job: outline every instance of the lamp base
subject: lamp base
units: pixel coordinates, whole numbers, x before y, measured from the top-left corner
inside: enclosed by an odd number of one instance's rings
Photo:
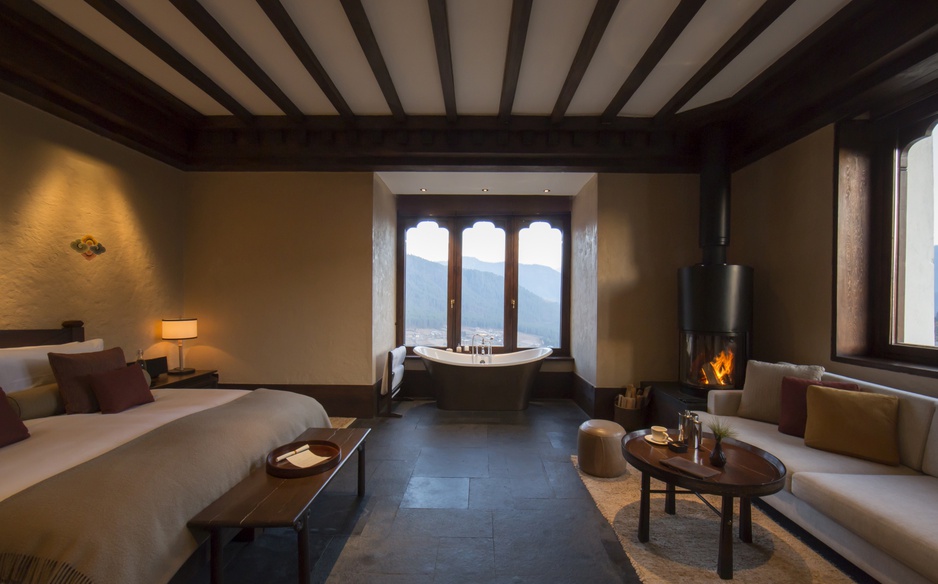
[[[180,368],[176,367],[178,368],[171,369],[167,371],[167,375],[182,375],[196,372],[194,368]]]

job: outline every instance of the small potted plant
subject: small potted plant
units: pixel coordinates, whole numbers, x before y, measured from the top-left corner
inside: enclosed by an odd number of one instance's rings
[[[732,427],[722,419],[718,417],[714,417],[708,424],[708,428],[713,435],[715,440],[715,444],[711,453],[710,460],[711,465],[718,467],[723,467],[726,463],[726,458],[722,448],[722,440],[725,438],[732,438],[736,436],[736,432]]]

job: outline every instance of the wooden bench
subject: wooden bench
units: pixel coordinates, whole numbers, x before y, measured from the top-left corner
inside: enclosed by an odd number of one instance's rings
[[[341,451],[341,459],[337,466],[324,472],[306,477],[286,479],[268,476],[265,466],[255,471],[189,521],[189,528],[202,528],[210,531],[211,583],[218,584],[222,582],[224,541],[222,530],[228,528],[243,529],[277,527],[291,527],[298,533],[298,579],[301,584],[308,584],[310,579],[308,511],[312,503],[346,462],[353,451],[358,451],[358,496],[363,497],[365,493],[365,440],[371,429],[366,428],[332,429],[328,428],[309,428],[294,440],[328,440],[338,445]]]

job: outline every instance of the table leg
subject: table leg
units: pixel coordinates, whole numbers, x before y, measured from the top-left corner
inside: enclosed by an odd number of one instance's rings
[[[641,542],[647,542],[649,538],[650,497],[650,476],[647,472],[642,472],[640,502],[640,510],[638,530],[638,540]]]
[[[210,578],[212,584],[221,584],[223,580],[223,540],[220,529],[212,529],[210,536]]]
[[[718,558],[717,572],[721,579],[732,579],[733,575],[733,543],[732,539],[733,509],[733,496],[722,496],[722,508],[720,534]]]
[[[746,543],[752,543],[751,507],[751,499],[748,497],[741,497],[740,500],[739,525],[739,536],[740,540]]]
[[[298,534],[298,580],[299,584],[310,584],[310,570],[309,545],[309,535],[308,514],[304,513],[299,523],[296,527]]]
[[[674,484],[670,483],[666,483],[665,504],[664,509],[667,514],[674,515],[676,512],[676,489]]]
[[[365,440],[358,446],[358,497],[364,497],[365,494],[366,470]]]

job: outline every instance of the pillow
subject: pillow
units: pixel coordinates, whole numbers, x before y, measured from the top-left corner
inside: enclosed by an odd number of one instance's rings
[[[897,425],[899,397],[862,392],[855,392],[812,385],[807,388],[807,419],[805,433],[805,444],[810,447],[891,465],[900,465]]]
[[[5,398],[6,394],[0,387],[0,447],[15,443],[25,439],[29,437],[28,429]]]
[[[121,368],[97,373],[93,373],[89,376],[93,392],[100,406],[102,413],[107,414],[118,413],[137,405],[153,402],[154,398],[147,382],[144,370],[135,364]]]
[[[36,386],[53,383],[55,379],[47,355],[51,352],[72,354],[103,350],[103,339],[95,339],[87,341],[67,343],[63,344],[7,348],[0,349],[0,385],[8,394]]]
[[[783,378],[787,376],[815,380],[819,380],[824,371],[823,367],[818,366],[796,365],[785,363],[769,363],[751,360],[747,364],[745,381],[737,414],[740,417],[778,424],[779,420],[781,383]]]
[[[63,414],[65,413],[65,406],[57,384],[51,383],[20,391],[7,395],[7,399],[21,420],[26,420]]]
[[[827,381],[821,382],[811,380],[785,376],[782,380],[780,398],[780,409],[778,427],[779,432],[803,438],[805,434],[805,428],[807,413],[807,404],[806,397],[808,385],[820,385],[827,387],[852,391],[861,391],[857,383]]]
[[[126,367],[123,351],[118,347],[93,353],[69,354],[49,353],[48,358],[64,401],[67,414],[86,413],[91,413],[99,410],[99,406],[91,388],[90,374]]]

